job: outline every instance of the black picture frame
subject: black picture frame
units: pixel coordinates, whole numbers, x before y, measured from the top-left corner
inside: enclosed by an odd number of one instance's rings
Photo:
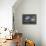
[[[37,22],[36,14],[23,14],[22,17],[22,23],[25,24],[36,24]]]

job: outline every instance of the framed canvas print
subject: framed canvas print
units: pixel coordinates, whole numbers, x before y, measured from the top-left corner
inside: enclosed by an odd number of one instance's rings
[[[36,24],[36,14],[23,14],[22,19],[22,23],[25,24]]]

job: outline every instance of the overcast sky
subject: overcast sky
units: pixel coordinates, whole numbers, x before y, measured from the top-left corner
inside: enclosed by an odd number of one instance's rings
[[[3,27],[12,28],[12,7],[16,1],[17,0],[0,0],[0,27]]]

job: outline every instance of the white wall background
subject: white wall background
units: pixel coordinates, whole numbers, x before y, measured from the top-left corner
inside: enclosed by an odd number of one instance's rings
[[[13,9],[15,22],[13,23],[15,23],[15,27],[18,31],[23,33],[25,38],[28,37],[26,38],[31,39],[35,41],[36,45],[37,46],[42,46],[40,45],[41,43],[41,30],[40,26],[41,28],[40,21],[41,18],[40,17],[40,13],[41,9],[40,11],[41,4],[40,2],[41,2],[40,0],[22,0],[24,1],[19,4],[21,5],[18,5],[17,9],[15,4],[13,8],[15,9]],[[36,25],[28,24],[27,25],[23,24],[22,23],[22,15],[24,14],[36,14],[37,16],[37,24]]]
[[[42,46],[46,46],[46,0],[41,0],[41,34],[42,42]]]
[[[42,43],[42,46],[46,46],[46,0],[23,0],[24,2],[21,3],[20,5],[18,5],[18,7],[16,8],[16,5],[15,4],[13,10],[14,11],[14,15],[15,15],[15,27],[19,32],[23,32],[24,36],[27,36],[26,34],[30,34],[28,35],[28,39],[31,36],[32,39],[34,39],[36,41],[37,46],[39,46],[39,44],[41,44]],[[24,14],[34,14],[34,13],[37,14],[37,24],[36,25],[24,25],[22,24],[22,14],[24,13]],[[31,35],[29,36],[29,35]],[[42,42],[40,43],[40,42]],[[38,35],[37,34],[38,34]],[[40,46],[41,46],[41,45]]]
[[[10,29],[12,28],[12,7],[16,1],[17,0],[0,0],[0,27],[6,27]]]

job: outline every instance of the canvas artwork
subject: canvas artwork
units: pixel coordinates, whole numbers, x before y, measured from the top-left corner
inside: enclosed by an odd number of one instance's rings
[[[22,19],[22,23],[25,24],[36,24],[36,14],[23,14]]]

